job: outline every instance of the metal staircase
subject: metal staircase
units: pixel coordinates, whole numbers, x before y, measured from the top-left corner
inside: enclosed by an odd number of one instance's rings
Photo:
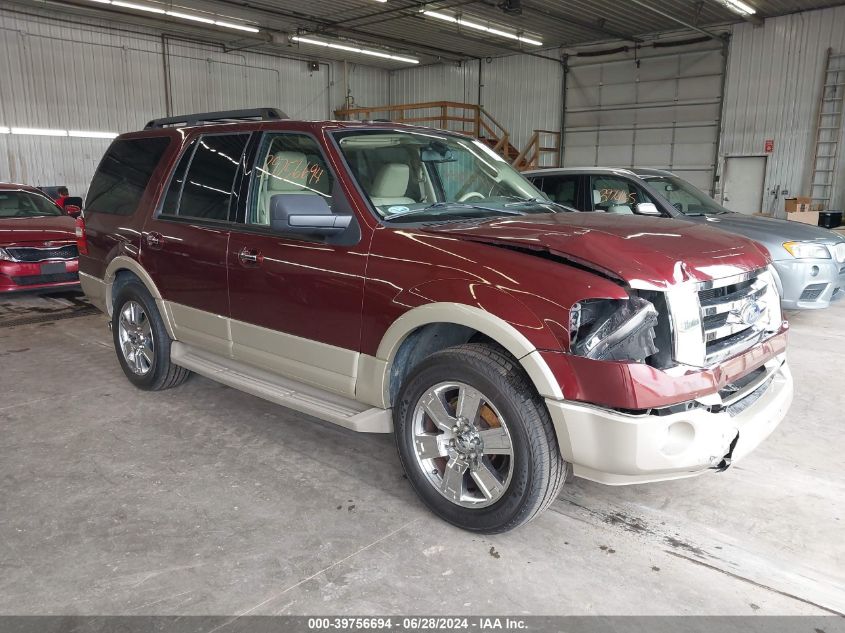
[[[843,120],[843,107],[845,107],[845,54],[834,54],[832,49],[828,49],[821,94],[819,103],[811,186],[812,210],[828,210],[832,201]]]
[[[560,150],[560,131],[535,130],[522,150],[513,145],[513,138],[508,130],[480,105],[446,101],[384,105],[380,106],[335,109],[335,116],[342,120],[365,120],[388,121],[432,126],[440,129],[456,131],[471,135],[483,142],[520,171],[543,166],[547,167],[558,166]]]

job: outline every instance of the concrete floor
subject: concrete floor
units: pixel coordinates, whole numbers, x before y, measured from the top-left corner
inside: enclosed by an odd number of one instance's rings
[[[843,372],[845,365],[845,301],[824,312],[792,314],[791,361],[796,380],[796,399],[788,418],[759,450],[730,471],[688,480],[612,489],[580,480],[568,484],[549,512],[522,530],[494,537],[474,536],[439,521],[421,506],[401,474],[391,436],[356,435],[195,376],[179,389],[153,394],[132,388],[118,366],[104,320],[65,298],[15,297],[0,302],[0,614],[655,614],[824,614],[845,612],[845,442]]]

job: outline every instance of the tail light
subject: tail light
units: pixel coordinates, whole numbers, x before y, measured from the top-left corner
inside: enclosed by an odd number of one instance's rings
[[[88,246],[85,231],[85,224],[82,216],[76,218],[75,223],[75,230],[78,253],[81,255],[88,255]]]

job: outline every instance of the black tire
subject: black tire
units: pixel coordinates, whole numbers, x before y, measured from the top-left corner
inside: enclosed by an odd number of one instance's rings
[[[141,389],[155,391],[167,389],[180,385],[191,375],[190,371],[171,363],[170,352],[172,341],[168,334],[155,302],[146,287],[137,279],[133,279],[119,286],[113,305],[112,324],[113,341],[118,359],[126,376],[132,384]],[[148,319],[153,351],[149,369],[141,374],[134,371],[122,349],[120,338],[120,320],[123,310],[131,302],[139,304]]]
[[[401,387],[394,410],[395,439],[402,465],[409,480],[422,501],[437,515],[456,526],[478,533],[501,533],[525,524],[545,510],[557,496],[571,470],[560,454],[554,429],[547,408],[519,364],[503,351],[483,344],[468,344],[441,351],[430,356],[411,371]],[[478,390],[506,421],[512,451],[510,483],[497,501],[484,507],[465,507],[446,498],[423,470],[414,447],[414,412],[421,398],[437,385],[452,381],[460,382]]]

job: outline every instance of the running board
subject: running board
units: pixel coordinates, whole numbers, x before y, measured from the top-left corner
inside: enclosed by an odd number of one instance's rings
[[[174,340],[171,347],[171,358],[174,363],[212,380],[286,407],[357,432],[380,433],[391,433],[393,428],[390,410],[371,408],[349,398],[264,371],[236,361],[196,349]]]

